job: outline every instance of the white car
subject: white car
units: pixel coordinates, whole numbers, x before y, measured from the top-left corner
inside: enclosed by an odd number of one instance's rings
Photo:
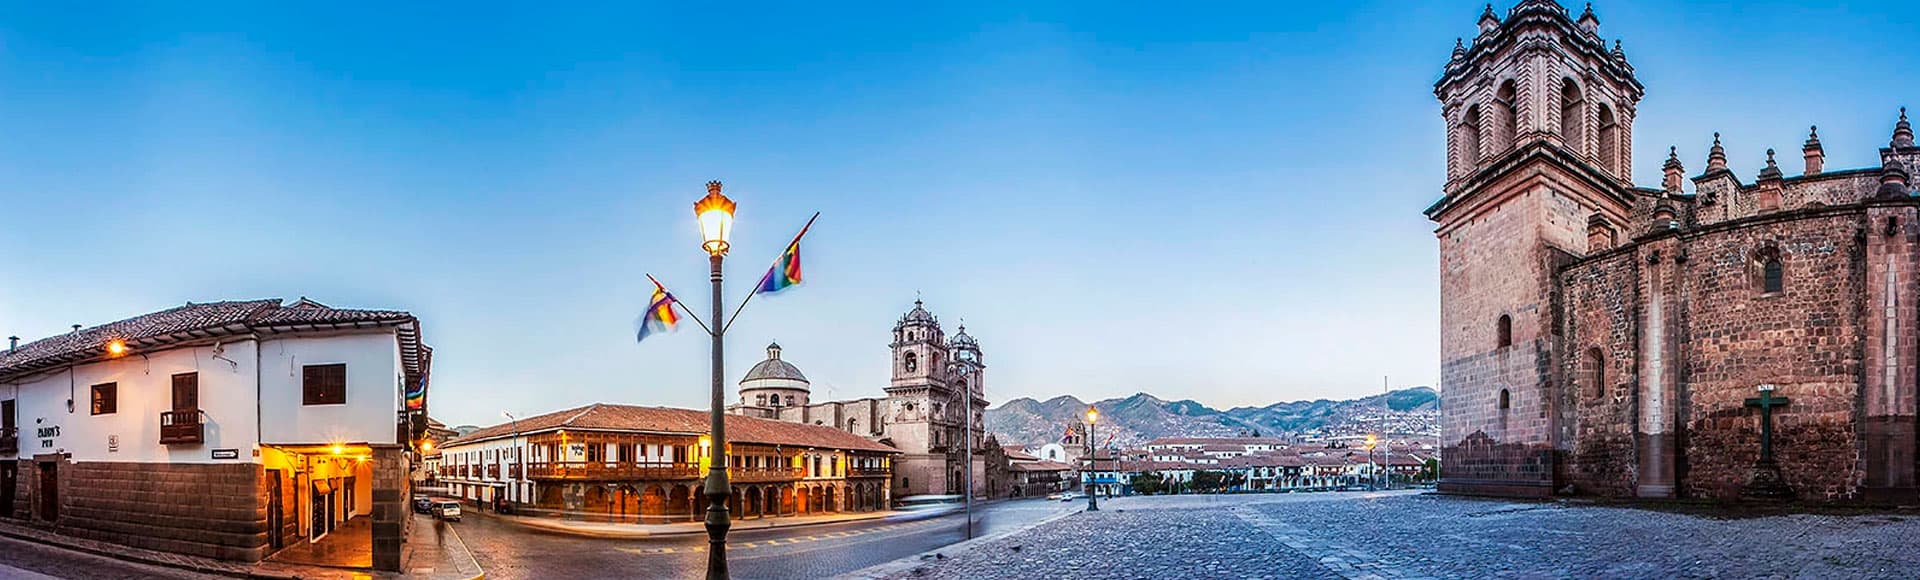
[[[904,498],[896,502],[896,510],[900,513],[887,519],[891,520],[904,521],[932,518],[954,513],[964,509],[964,497],[959,495],[921,495]]]

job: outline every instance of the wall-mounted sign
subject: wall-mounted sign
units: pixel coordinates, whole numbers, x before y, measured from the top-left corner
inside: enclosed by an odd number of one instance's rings
[[[40,447],[46,449],[50,449],[54,447],[54,439],[60,436],[60,428],[56,425],[37,427],[37,434],[40,439]]]
[[[212,459],[237,459],[239,456],[237,449],[212,449]]]
[[[110,434],[108,441],[108,450],[110,453],[117,452],[119,447],[119,440],[117,434]]]

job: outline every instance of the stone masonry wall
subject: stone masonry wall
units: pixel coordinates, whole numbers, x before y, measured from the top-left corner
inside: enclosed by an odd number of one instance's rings
[[[1562,399],[1572,410],[1573,443],[1563,471],[1578,493],[1620,497],[1632,496],[1635,484],[1634,423],[1637,362],[1637,258],[1631,251],[1603,256],[1567,269],[1561,275],[1565,298],[1562,376],[1571,377],[1562,391]]]
[[[1780,221],[1767,221],[1686,239],[1689,337],[1684,346],[1687,399],[1682,410],[1687,434],[1684,449],[1687,471],[1682,483],[1688,496],[1734,499],[1759,451],[1758,411],[1743,405],[1761,383],[1775,384],[1792,403],[1776,414],[1775,452],[1787,480],[1805,499],[1852,499],[1860,483],[1858,413],[1863,351],[1862,300],[1865,294],[1860,212],[1809,213]],[[1784,267],[1784,292],[1763,294],[1757,253],[1777,250]]]
[[[69,472],[61,498],[64,505],[57,526],[60,533],[147,549],[230,560],[257,561],[266,555],[265,482],[260,465],[251,463],[213,464],[187,464],[84,462],[62,467]]]

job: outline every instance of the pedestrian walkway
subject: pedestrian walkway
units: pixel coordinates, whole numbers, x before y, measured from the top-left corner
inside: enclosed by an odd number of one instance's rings
[[[483,572],[468,549],[450,528],[443,528],[445,534],[437,534],[433,520],[416,514],[403,556],[405,575],[389,572],[375,572],[365,568],[330,567],[270,560],[258,563],[239,562],[176,554],[69,536],[7,520],[0,520],[0,535],[34,542],[44,545],[134,562],[170,567],[195,572],[243,578],[333,580],[377,578],[386,579],[404,578],[427,580],[471,580],[483,577]]]
[[[299,541],[272,555],[269,560],[275,562],[353,569],[370,570],[372,565],[371,516],[359,516],[351,519],[335,528],[317,541],[311,542]]]
[[[572,521],[545,517],[505,515],[486,511],[483,515],[496,518],[527,527],[573,535],[608,538],[638,538],[707,533],[703,523],[696,521],[665,524],[639,524]],[[730,532],[874,520],[903,515],[904,511],[886,511],[738,520],[732,521]]]

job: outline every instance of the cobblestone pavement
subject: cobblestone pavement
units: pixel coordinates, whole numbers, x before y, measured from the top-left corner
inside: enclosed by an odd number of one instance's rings
[[[0,537],[0,578],[25,580],[50,578],[100,580],[166,579],[194,580],[226,578],[148,565],[125,562],[100,556],[46,546],[14,538]]]
[[[1020,533],[970,546],[947,557],[889,571],[886,578],[1042,577],[1066,574],[1079,578],[1913,578],[1920,572],[1920,517],[1910,512],[1856,515],[1775,515],[1759,517],[1724,517],[1633,508],[1487,500],[1398,493],[1135,497],[1103,502],[1101,512],[1076,514]]]
[[[454,525],[491,580],[627,578],[696,578],[702,575],[707,557],[705,535],[687,535],[638,539],[580,537],[527,528],[482,514],[475,514]],[[870,521],[798,527],[735,531],[729,534],[729,564],[733,579],[824,578],[910,556],[965,540],[961,515],[914,521]],[[977,534],[985,535],[1007,531],[1074,509],[1072,505],[1036,500],[997,502],[979,506]]]

